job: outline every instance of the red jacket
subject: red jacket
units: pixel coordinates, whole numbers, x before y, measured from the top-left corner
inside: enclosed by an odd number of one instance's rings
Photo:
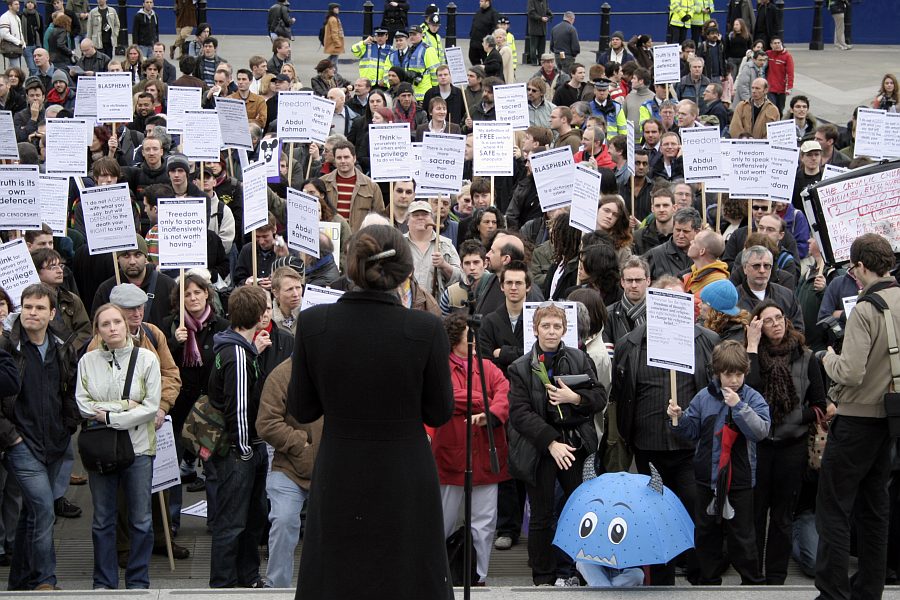
[[[609,154],[606,144],[604,144],[600,152],[594,157],[599,168],[605,168],[615,170],[616,166]],[[590,158],[589,151],[586,149],[575,154],[573,158],[576,164],[581,162],[586,161]]]
[[[441,485],[464,485],[466,432],[465,418],[467,397],[466,382],[467,367],[466,361],[451,354],[450,367],[455,403],[454,413],[449,422],[438,428],[433,433],[432,446]],[[499,369],[488,360],[484,360],[485,378],[492,414],[500,423],[492,429],[500,467],[500,474],[491,473],[488,440],[485,428],[479,426],[473,427],[473,485],[483,485],[502,482],[510,478],[507,469],[508,449],[504,425],[508,418],[509,407],[508,400],[509,383]],[[477,361],[473,365],[473,414],[484,412],[484,406]]]
[[[792,89],[794,84],[794,61],[792,55],[786,50],[779,52],[769,50],[765,52],[769,58],[766,78],[769,85],[769,91],[776,94],[784,94],[788,90]]]

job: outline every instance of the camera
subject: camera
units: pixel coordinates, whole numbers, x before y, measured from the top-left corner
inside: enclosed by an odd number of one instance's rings
[[[817,322],[816,326],[824,332],[828,340],[828,345],[834,348],[835,352],[840,352],[844,336],[844,330],[843,326],[839,320],[833,316],[826,316]]]

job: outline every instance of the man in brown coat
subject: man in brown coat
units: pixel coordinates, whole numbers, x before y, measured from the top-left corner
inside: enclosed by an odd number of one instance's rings
[[[735,109],[730,126],[730,134],[733,139],[738,139],[745,133],[756,139],[767,139],[767,123],[778,121],[780,117],[779,109],[768,99],[768,82],[762,78],[756,78],[751,85],[751,96],[749,100],[741,101]]]
[[[383,213],[385,207],[381,191],[378,185],[356,167],[356,149],[354,145],[345,141],[335,143],[333,153],[336,169],[321,178],[327,189],[328,197],[335,201],[337,212],[349,222],[351,229],[354,233],[361,227],[362,221],[369,212]]]
[[[175,49],[183,49],[183,44],[191,34],[193,30],[198,24],[196,11],[193,0],[175,0],[176,28],[176,37],[170,48],[170,58],[174,59]]]
[[[269,558],[266,575],[267,587],[285,588],[291,585],[294,568],[293,559],[300,532],[300,515],[307,497],[314,463],[323,428],[323,417],[311,424],[301,425],[291,416],[287,414],[286,403],[291,373],[291,359],[287,359],[275,368],[268,377],[262,392],[256,426],[258,434],[275,449],[271,470],[267,478],[266,489],[271,505],[269,517],[271,525],[268,542]]]

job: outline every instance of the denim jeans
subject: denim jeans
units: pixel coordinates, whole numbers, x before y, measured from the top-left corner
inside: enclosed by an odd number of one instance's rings
[[[213,456],[211,460],[218,477],[218,494],[216,512],[212,526],[212,541],[210,575],[210,588],[248,587],[258,582],[260,561],[258,546],[262,538],[266,516],[266,476],[268,465],[268,457],[264,442],[252,445],[253,455],[249,460],[242,460],[233,447],[226,457]]]
[[[8,583],[9,591],[30,590],[42,584],[56,585],[57,581],[55,573],[56,561],[53,539],[53,530],[55,519],[52,483],[58,472],[62,458],[47,465],[36,458],[25,441],[7,448],[4,465],[9,472],[14,474],[22,493],[23,505],[16,531],[15,545]]]
[[[0,554],[12,554],[15,540],[15,533],[22,506],[22,496],[15,476],[0,465],[0,545]]]
[[[151,511],[151,489],[153,456],[139,455],[131,466],[118,473],[103,475],[93,472],[89,474],[89,483],[93,500],[94,514],[92,528],[94,555],[93,589],[117,589],[119,580],[116,545],[117,491],[120,485],[124,488],[129,510],[129,524],[131,543],[128,564],[125,571],[126,589],[149,589],[149,564],[153,547],[153,533]]]
[[[815,524],[815,515],[813,511],[807,510],[796,516],[793,523],[793,549],[792,554],[800,569],[808,577],[815,577],[815,571],[816,555],[819,537]]]
[[[34,57],[33,59],[34,52],[37,48],[37,46],[26,46],[23,54],[27,67],[28,71],[27,75],[32,76],[37,74],[37,68],[34,62]]]
[[[74,465],[74,444],[71,438],[60,464],[60,467],[56,477],[53,482],[53,491],[54,499],[62,498],[66,493],[70,484],[70,480]]]
[[[307,491],[300,487],[281,471],[272,471],[267,475],[266,490],[270,504],[269,520],[271,525],[268,544],[269,558],[266,577],[271,586],[277,588],[286,588],[291,586],[294,569],[294,552],[298,543],[301,525],[300,515],[308,495]]]

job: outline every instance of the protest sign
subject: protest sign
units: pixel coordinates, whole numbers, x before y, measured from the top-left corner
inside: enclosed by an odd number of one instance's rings
[[[500,176],[513,175],[513,129],[510,123],[483,121],[473,121],[473,171],[475,176]]]
[[[421,165],[422,161],[422,152],[423,142],[412,142],[410,148],[410,160],[413,169],[412,178],[416,183],[415,199],[427,198],[431,195],[421,187],[422,173]]]
[[[570,225],[586,233],[594,232],[597,228],[597,218],[601,188],[602,174],[597,170],[591,168],[584,163],[578,163],[575,170],[574,183],[571,194]]]
[[[822,179],[823,181],[837,176],[850,171],[850,169],[836,166],[831,164],[826,164],[823,169]]]
[[[313,95],[311,91],[279,91],[278,95],[277,136],[282,142],[296,142],[305,143],[310,141],[309,124],[304,121]]]
[[[39,175],[39,184],[40,221],[48,225],[53,231],[55,237],[66,237],[69,185],[69,177],[61,176]]]
[[[194,161],[209,161],[216,162],[220,161],[221,139],[219,121],[216,110],[212,109],[185,110],[185,118],[183,140],[184,152],[188,159]]]
[[[577,308],[575,302],[555,302],[555,305],[564,309],[566,316],[566,330],[563,336],[563,340],[564,345],[570,348],[578,348],[577,323]],[[526,355],[530,350],[533,342],[537,339],[534,333],[533,321],[535,312],[541,303],[539,302],[525,302],[522,315]]]
[[[268,223],[268,204],[266,166],[264,162],[258,161],[243,169],[243,192],[244,196],[243,217],[243,233],[247,234]]]
[[[74,114],[75,117],[90,117],[92,120],[97,118],[97,81],[96,76],[80,75],[77,80],[77,94],[75,99]]]
[[[408,123],[384,123],[382,124],[369,124],[369,145],[371,164],[371,179],[376,182],[404,181],[412,179],[414,167],[410,159],[411,147],[410,129]]]
[[[495,110],[498,122],[506,122],[512,124],[513,130],[526,130],[530,125],[527,94],[525,82],[502,85],[495,85],[493,89]]]
[[[222,146],[227,148],[243,149],[251,152],[253,148],[250,136],[246,105],[243,100],[232,98],[217,98],[216,103],[216,110],[218,118]]]
[[[799,148],[770,147],[768,157],[768,166],[769,196],[771,200],[791,203],[793,196],[794,186],[799,158]]]
[[[466,136],[462,135],[425,132],[421,149],[422,157],[420,167],[420,176],[417,180],[417,198],[420,185],[425,195],[456,194],[461,190],[465,157]]]
[[[259,159],[266,163],[266,172],[267,178],[270,183],[278,183],[280,180],[280,168],[281,146],[280,140],[274,137],[265,137],[260,141],[259,150]],[[248,166],[242,163],[241,168]]]
[[[880,159],[884,157],[885,121],[886,111],[882,110],[860,107],[857,112],[857,118],[854,148],[854,158],[865,156],[875,159]]]
[[[129,189],[126,183],[81,189],[81,198],[84,216],[86,234],[90,255],[137,249],[137,235],[135,229],[134,216]]]
[[[301,305],[301,312],[311,307],[326,304],[332,304],[337,302],[340,297],[344,294],[344,291],[335,289],[322,287],[314,285],[307,285],[303,293],[303,297]]]
[[[19,160],[17,140],[11,111],[0,111],[0,159],[9,160]]]
[[[664,289],[648,288],[646,304],[647,354],[647,366],[673,370],[693,374],[695,366],[694,337],[694,298],[692,294]]]
[[[729,182],[731,176],[731,139],[720,139],[719,147],[720,155],[720,163],[722,176],[718,179],[706,183],[706,191],[709,193],[730,193]]]
[[[325,234],[331,241],[334,248],[333,254],[335,263],[340,269],[340,264],[341,254],[340,250],[341,246],[341,224],[335,222],[319,221],[319,232]]]
[[[1,165],[0,170],[0,230],[41,230],[41,213],[39,199],[39,167],[35,165]]]
[[[89,126],[89,121],[85,119],[73,118],[51,118],[46,121],[46,153],[45,170],[47,174],[56,175],[87,176],[87,152],[85,148],[86,130]]]
[[[626,138],[627,168],[631,176],[634,176],[635,172],[635,158],[634,154],[635,148],[635,131],[634,124],[630,119],[626,123]]]
[[[797,129],[793,119],[784,120],[767,123],[767,139],[771,147],[790,148],[797,148]]]
[[[175,486],[181,484],[179,462],[177,456],[175,439],[171,416],[166,416],[161,426],[156,431],[156,453],[153,460],[153,465],[151,485],[151,493],[156,493]]]
[[[207,243],[206,202],[205,198],[159,198],[157,206],[158,212],[158,252],[160,269],[178,269],[207,268]]]
[[[733,140],[731,142],[731,171],[728,184],[731,199],[768,199],[769,189],[768,174],[768,155],[770,147],[767,140],[743,139]]]
[[[722,172],[720,145],[720,132],[718,126],[696,127],[684,128],[679,131],[682,137],[682,147],[685,182],[694,183],[716,181],[721,178]]]
[[[169,133],[183,133],[186,119],[185,111],[201,109],[202,103],[202,89],[194,87],[169,86],[167,89],[167,129]]]
[[[900,113],[886,113],[884,124],[884,138],[883,142],[885,158],[900,158]]]
[[[537,190],[542,212],[547,212],[554,209],[566,206],[571,203],[575,174],[575,166],[570,146],[565,145],[542,152],[530,154],[530,160],[534,182]]]
[[[331,133],[335,104],[334,100],[313,95],[310,99],[307,110],[306,119],[310,140],[324,145],[326,139]]]
[[[679,44],[664,44],[653,47],[654,84],[674,84],[679,82],[681,78],[680,65],[680,58],[681,48]]]
[[[466,85],[468,82],[466,66],[462,47],[452,46],[445,49],[445,53],[447,64],[450,70],[452,85]]]
[[[287,188],[287,208],[288,248],[308,254],[316,258],[320,258],[319,235],[319,218],[320,210],[318,198],[292,188]]]
[[[102,123],[129,123],[133,118],[132,74],[128,72],[100,72],[95,75],[96,79],[96,112],[97,120]]]
[[[39,277],[26,244],[23,238],[19,238],[4,244],[0,245],[0,287],[7,293],[14,305],[8,309],[12,312],[19,309],[21,302],[21,293],[28,286],[35,283],[40,283]]]

